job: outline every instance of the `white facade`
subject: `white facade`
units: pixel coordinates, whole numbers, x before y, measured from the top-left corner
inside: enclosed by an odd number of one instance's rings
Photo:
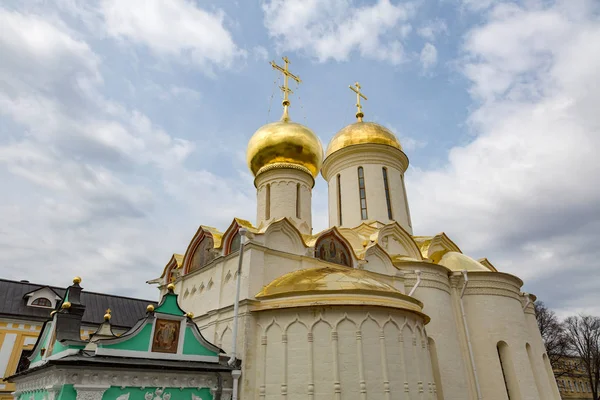
[[[408,160],[405,154],[400,150],[389,146],[377,144],[364,144],[345,148],[334,153],[325,160],[323,168],[323,175],[328,184],[329,226],[354,227],[366,221],[378,221],[386,224],[395,221],[399,223],[407,232],[412,233],[412,225],[404,181],[404,173],[408,165]],[[361,209],[361,193],[359,185],[359,168],[363,168],[366,206],[366,216]],[[384,182],[384,169],[387,180],[390,205],[388,210],[386,188]]]
[[[174,256],[157,282],[163,289],[173,275],[181,307],[192,312],[205,337],[230,354],[235,339],[238,358],[242,359],[241,399],[276,399],[349,400],[382,399],[431,400],[560,400],[528,296],[521,292],[521,279],[498,271],[487,261],[480,263],[466,256],[446,235],[413,236],[403,177],[409,162],[401,149],[371,142],[343,148],[326,157],[322,172],[329,185],[329,230],[312,235],[311,206],[312,176],[300,168],[275,168],[259,173],[255,182],[258,197],[256,227],[235,220],[223,234],[214,228],[201,227],[179,263]],[[230,252],[228,245],[241,227],[248,230],[248,240],[243,249],[243,260],[238,278],[239,251]],[[214,257],[199,265],[194,253],[208,237]],[[363,220],[357,168],[363,168],[368,217]],[[241,279],[237,338],[233,338],[236,282]],[[387,170],[392,219],[389,214],[382,169]]]

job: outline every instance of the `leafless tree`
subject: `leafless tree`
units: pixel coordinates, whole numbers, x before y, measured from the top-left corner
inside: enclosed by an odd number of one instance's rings
[[[571,363],[566,362],[569,354],[569,350],[567,336],[563,325],[559,320],[554,311],[546,307],[542,301],[536,301],[534,305],[536,317],[539,329],[543,339],[548,357],[557,378],[570,373],[573,368]]]
[[[580,315],[567,318],[564,322],[564,327],[568,342],[569,350],[572,354],[578,357],[590,383],[594,400],[599,400],[598,394],[600,378],[600,318],[587,315]]]

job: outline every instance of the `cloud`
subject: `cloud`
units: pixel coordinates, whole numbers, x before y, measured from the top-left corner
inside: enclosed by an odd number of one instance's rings
[[[499,269],[525,278],[528,288],[554,307],[600,312],[596,290],[600,280],[594,266],[600,253],[596,244],[600,239],[600,187],[594,184],[600,172],[595,151],[600,145],[600,115],[597,111],[600,93],[592,88],[594,82],[600,82],[600,55],[596,45],[600,40],[600,24],[594,17],[598,11],[597,3],[589,1],[558,1],[543,7],[534,2],[528,6],[501,4],[491,9],[484,23],[474,28],[464,37],[462,70],[471,83],[470,92],[475,105],[468,121],[474,137],[467,145],[455,147],[450,151],[447,164],[440,169],[415,171],[408,186],[417,231],[436,232],[444,229],[467,251],[478,257],[488,256]],[[572,288],[586,288],[590,296],[577,292],[578,300],[561,298],[565,303],[554,303],[558,297],[553,296],[556,285]]]
[[[193,2],[186,0],[173,0],[169,1],[151,0],[103,0],[101,6],[101,11],[105,19],[106,31],[108,35],[131,43],[145,46],[156,55],[204,67],[218,66],[227,68],[231,66],[238,57],[245,56],[245,52],[236,45],[231,34],[224,25],[225,14],[221,11],[210,12],[196,6]]]
[[[57,14],[48,13],[48,19],[32,12],[12,11],[0,8],[0,26],[4,27],[0,40],[0,141],[0,179],[10,190],[0,197],[0,218],[4,221],[0,233],[0,265],[3,277],[66,285],[65,274],[84,276],[86,287],[92,290],[151,297],[155,297],[154,290],[143,283],[160,273],[161,263],[168,260],[170,251],[183,251],[186,242],[197,228],[195,220],[226,227],[234,214],[233,209],[246,211],[254,202],[238,189],[240,177],[221,179],[207,171],[187,169],[185,162],[196,149],[194,143],[170,134],[140,110],[115,100],[106,93],[103,59],[84,37]],[[183,86],[168,84],[168,95],[175,103],[183,97],[195,99],[199,93]],[[201,196],[208,189],[217,197]],[[179,210],[175,217],[171,210]],[[240,209],[238,202],[247,206]]]
[[[302,51],[322,62],[330,60],[347,61],[352,53],[356,52],[363,57],[398,64],[405,60],[404,47],[401,40],[411,31],[408,21],[414,13],[416,7],[411,3],[394,5],[388,0],[379,0],[374,5],[356,6],[346,1],[329,0],[323,1],[313,0],[302,2],[279,0],[263,2],[264,22],[270,36],[276,39],[280,51]]]
[[[421,65],[426,71],[437,64],[437,50],[434,45],[430,43],[426,43],[423,47],[420,54],[420,59]]]
[[[418,35],[429,41],[434,41],[439,34],[447,34],[448,32],[447,24],[442,19],[438,19],[427,22],[417,30]]]

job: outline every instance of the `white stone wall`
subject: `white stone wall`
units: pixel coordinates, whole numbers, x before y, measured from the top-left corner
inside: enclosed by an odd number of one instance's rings
[[[386,224],[396,221],[408,232],[412,234],[412,225],[403,182],[403,175],[408,164],[408,160],[402,151],[387,146],[366,144],[354,146],[342,150],[330,156],[323,171],[324,176],[328,183],[329,226],[355,227],[364,222],[361,213],[358,174],[358,167],[363,167],[365,179],[365,183],[367,207],[367,220],[376,220]],[[387,168],[388,182],[393,219],[389,219],[382,168]],[[339,219],[338,194],[337,176],[340,175],[342,222],[340,226]]]
[[[547,399],[539,394],[536,387],[535,380],[526,349],[526,345],[531,341],[530,334],[522,308],[519,291],[521,283],[518,279],[506,274],[491,273],[469,273],[469,282],[463,299],[468,327],[470,334],[481,391],[484,399],[508,400],[497,348],[499,342],[506,342],[509,357],[503,361],[507,375],[508,385],[511,390],[511,400],[536,400]]]
[[[474,388],[470,386],[469,371],[465,349],[462,345],[459,333],[462,328],[458,319],[452,296],[452,289],[448,277],[448,273],[445,268],[432,264],[428,266],[421,263],[414,263],[413,267],[402,263],[406,281],[406,289],[410,290],[416,283],[415,269],[421,270],[421,283],[412,296],[423,302],[424,306],[423,312],[432,319],[426,327],[428,336],[434,341],[437,352],[438,364],[432,368],[439,368],[439,377],[443,387],[437,391],[440,395],[439,399],[450,400],[466,400],[470,392],[474,396]]]
[[[313,307],[261,312],[257,320],[255,355],[253,376],[245,378],[256,381],[256,392],[247,397],[261,399],[302,399],[329,400],[333,399],[356,400],[367,398],[372,399],[433,399],[436,391],[430,364],[427,343],[419,317],[411,313],[374,307],[364,308],[336,306],[332,307]]]
[[[312,209],[311,205],[312,197],[312,189],[314,182],[311,175],[304,171],[290,168],[277,168],[262,173],[256,177],[255,184],[257,188],[257,225],[259,228],[267,225],[272,221],[286,217],[292,221],[303,234],[312,234]],[[300,213],[298,218],[296,210],[298,185],[300,185]],[[270,199],[267,199],[267,192],[270,192]],[[267,214],[267,205],[270,205],[269,210]],[[270,187],[269,191],[266,186]]]

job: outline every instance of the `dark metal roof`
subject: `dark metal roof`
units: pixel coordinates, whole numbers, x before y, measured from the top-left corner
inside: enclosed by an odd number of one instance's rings
[[[82,322],[89,325],[97,325],[103,322],[105,312],[109,307],[112,311],[111,324],[116,327],[128,328],[132,326],[141,318],[145,316],[147,304],[158,305],[155,301],[145,300],[100,293],[88,292],[84,290],[81,294],[81,301],[86,307]],[[0,316],[20,319],[44,321],[50,318],[50,313],[53,309],[27,306],[27,299],[23,297],[29,293],[47,287],[63,298],[67,289],[57,287],[10,280],[0,279]]]

